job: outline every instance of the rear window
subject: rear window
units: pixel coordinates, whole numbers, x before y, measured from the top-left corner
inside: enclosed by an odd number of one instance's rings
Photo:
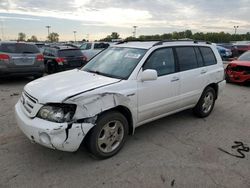
[[[76,49],[69,49],[65,50],[61,50],[58,52],[58,56],[61,57],[63,57],[76,56],[76,57],[83,56],[82,52],[80,50]]]
[[[39,49],[34,45],[30,44],[20,43],[4,43],[0,45],[0,50],[1,52],[10,53],[29,53],[31,54],[40,53]]]
[[[177,55],[180,68],[180,71],[184,71],[194,69],[198,67],[198,65],[195,52],[193,47],[177,47],[176,50]]]
[[[212,50],[210,49],[212,48],[204,47],[200,47],[200,50],[202,54],[204,61],[205,66],[208,66],[217,64],[217,62],[214,54]]]

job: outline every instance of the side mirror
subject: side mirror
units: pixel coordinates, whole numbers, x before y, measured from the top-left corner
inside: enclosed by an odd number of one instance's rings
[[[157,80],[158,75],[156,70],[150,69],[146,69],[148,70],[143,71],[141,75],[141,81],[150,81]]]

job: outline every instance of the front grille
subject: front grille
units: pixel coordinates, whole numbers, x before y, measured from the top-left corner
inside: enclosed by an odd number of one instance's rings
[[[250,67],[246,66],[235,66],[237,67],[232,67],[232,71],[239,72],[244,72],[244,74],[249,75],[250,73]]]
[[[22,94],[22,95],[20,100],[24,108],[27,113],[27,114],[31,115],[35,106],[37,103],[37,99],[36,99],[24,91]]]

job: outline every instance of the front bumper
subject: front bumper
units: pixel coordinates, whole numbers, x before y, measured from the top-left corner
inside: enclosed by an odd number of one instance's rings
[[[37,143],[46,147],[50,148],[64,151],[73,152],[77,150],[85,136],[88,132],[94,125],[90,123],[56,123],[44,120],[36,117],[32,119],[28,117],[23,111],[21,104],[19,100],[15,107],[15,111],[17,123],[20,128],[23,132],[33,143]]]
[[[230,73],[226,72],[227,76],[231,82],[239,83],[243,83],[249,81],[250,81],[250,77],[249,73],[248,75],[245,75],[240,72],[234,72]]]

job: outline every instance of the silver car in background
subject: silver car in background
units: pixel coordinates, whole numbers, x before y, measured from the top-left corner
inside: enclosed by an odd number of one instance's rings
[[[34,44],[30,44],[19,42],[0,42],[0,77],[17,76],[33,76],[36,78],[43,76],[44,70],[44,58],[40,51],[39,50]]]
[[[83,43],[80,47],[80,49],[85,57],[87,58],[87,62],[88,61],[103,50],[109,47],[110,45],[109,43],[103,42],[87,42]]]

